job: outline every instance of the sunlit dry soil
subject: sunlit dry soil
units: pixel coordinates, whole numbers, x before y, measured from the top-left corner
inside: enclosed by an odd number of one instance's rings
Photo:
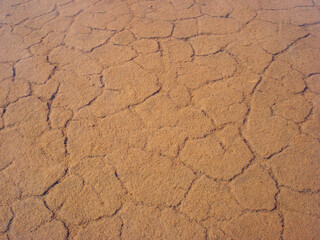
[[[0,0],[0,240],[120,239],[125,240],[165,239],[180,240],[268,239],[303,240],[320,239],[320,0],[52,0]]]

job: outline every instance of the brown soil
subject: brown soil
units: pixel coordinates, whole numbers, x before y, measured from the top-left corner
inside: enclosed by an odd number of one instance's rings
[[[37,239],[41,240],[84,239],[120,239],[124,240],[163,239],[184,240],[199,239],[289,239],[320,239],[320,0],[314,0],[54,0],[0,0],[0,239]]]

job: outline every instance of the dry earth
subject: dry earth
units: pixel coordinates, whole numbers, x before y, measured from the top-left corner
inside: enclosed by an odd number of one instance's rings
[[[320,0],[50,0],[0,0],[0,239],[55,239],[121,239],[125,240],[144,239],[289,239],[320,239],[320,11]]]

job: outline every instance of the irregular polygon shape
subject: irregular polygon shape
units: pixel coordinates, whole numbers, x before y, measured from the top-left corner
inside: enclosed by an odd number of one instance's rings
[[[198,24],[197,19],[187,19],[185,20],[181,20],[176,22],[173,34],[173,37],[180,38],[187,38],[196,35],[198,32]]]
[[[284,150],[280,153],[271,158],[267,163],[272,169],[279,184],[287,186],[297,190],[311,189],[313,191],[318,191],[320,188],[320,166],[319,162],[320,154],[320,145],[318,141],[307,135],[298,135],[292,139],[292,142],[287,149]]]
[[[228,180],[240,173],[243,168],[248,164],[252,158],[252,153],[238,134],[238,130],[231,127],[227,127],[220,133],[223,137],[223,134],[229,135],[229,139],[222,139],[223,144],[220,142],[218,137],[211,135],[201,139],[192,140],[187,142],[180,155],[182,161],[196,170],[206,174],[214,178],[216,178]]]
[[[60,71],[54,75],[54,80],[60,83],[58,90],[52,104],[53,107],[59,107],[71,109],[76,110],[88,104],[102,93],[102,82],[101,84],[100,76],[96,75],[89,76],[87,77],[79,76],[76,74],[65,71]]]
[[[263,169],[259,166],[252,166],[241,175],[232,181],[231,186],[232,191],[241,205],[242,206],[247,209],[258,210],[265,209],[272,210],[275,206],[275,195],[278,191],[276,184],[269,175],[267,171]]]
[[[31,83],[45,83],[48,79],[54,68],[54,66],[50,65],[47,61],[45,57],[35,56],[30,58],[22,60],[17,63],[15,67],[16,71],[16,76],[23,79]]]
[[[284,219],[285,223],[283,235],[284,238],[287,239],[297,240],[302,238],[307,239],[317,239],[320,234],[320,231],[318,226],[320,225],[320,221],[318,217],[296,213],[286,212],[284,214]]]
[[[209,17],[211,16],[203,16],[198,18],[198,29],[199,33],[207,33],[216,35],[220,35],[229,34],[237,32],[240,28],[240,27],[239,23],[235,20],[231,18]]]
[[[28,198],[30,199],[20,200],[14,203],[12,208],[14,213],[14,218],[12,223],[10,235],[17,240],[22,238],[31,232],[35,230],[43,224],[51,219],[52,213],[45,206],[42,200],[37,199],[33,198]]]
[[[182,199],[184,195],[191,183],[194,177],[193,171],[181,165],[177,165],[168,158],[159,156],[153,156],[140,150],[132,150],[127,157],[125,156],[120,160],[109,158],[112,163],[116,167],[119,177],[124,183],[127,189],[138,202],[145,202],[149,204],[162,204],[169,206],[177,205]]]
[[[170,22],[166,21],[159,20],[141,19],[135,19],[131,24],[131,30],[134,34],[136,36],[140,38],[162,38],[169,37],[171,34],[173,27],[173,26]]]
[[[113,217],[111,218],[103,218],[97,221],[91,222],[86,226],[81,228],[78,232],[76,238],[76,239],[81,240],[88,240],[96,238],[102,239],[115,240],[119,240],[120,238],[122,223],[121,219],[118,217]]]
[[[240,216],[232,219],[231,221],[220,224],[221,229],[225,232],[228,237],[235,239],[263,239],[268,240],[281,239],[281,232],[282,228],[281,219],[279,215],[275,212],[266,213],[262,212],[247,212]]]
[[[103,66],[108,67],[115,65],[118,65],[127,62],[136,57],[136,53],[131,47],[112,44],[106,44],[93,50],[92,54],[92,58],[93,57],[99,60]]]
[[[5,113],[3,117],[6,125],[7,126],[15,125],[20,127],[24,135],[31,136],[37,136],[47,128],[47,121],[46,123],[47,115],[48,110],[46,104],[35,97],[27,97],[22,99],[8,106]]]
[[[298,212],[302,214],[306,214],[318,217],[320,216],[320,208],[319,204],[320,200],[320,194],[318,193],[300,193],[287,188],[281,188],[281,190],[278,196],[278,200],[280,208],[290,212]]]
[[[228,220],[235,216],[240,215],[242,209],[241,208],[230,192],[229,187],[224,183],[218,183],[203,176],[197,180],[186,197],[182,202],[179,208],[182,212],[186,214],[192,219],[199,221],[212,217],[218,220]]]

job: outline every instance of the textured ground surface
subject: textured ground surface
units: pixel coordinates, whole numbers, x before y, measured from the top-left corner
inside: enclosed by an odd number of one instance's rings
[[[175,239],[320,239],[320,37],[320,0],[161,0],[157,1],[119,0],[0,0],[0,239],[89,239]]]

